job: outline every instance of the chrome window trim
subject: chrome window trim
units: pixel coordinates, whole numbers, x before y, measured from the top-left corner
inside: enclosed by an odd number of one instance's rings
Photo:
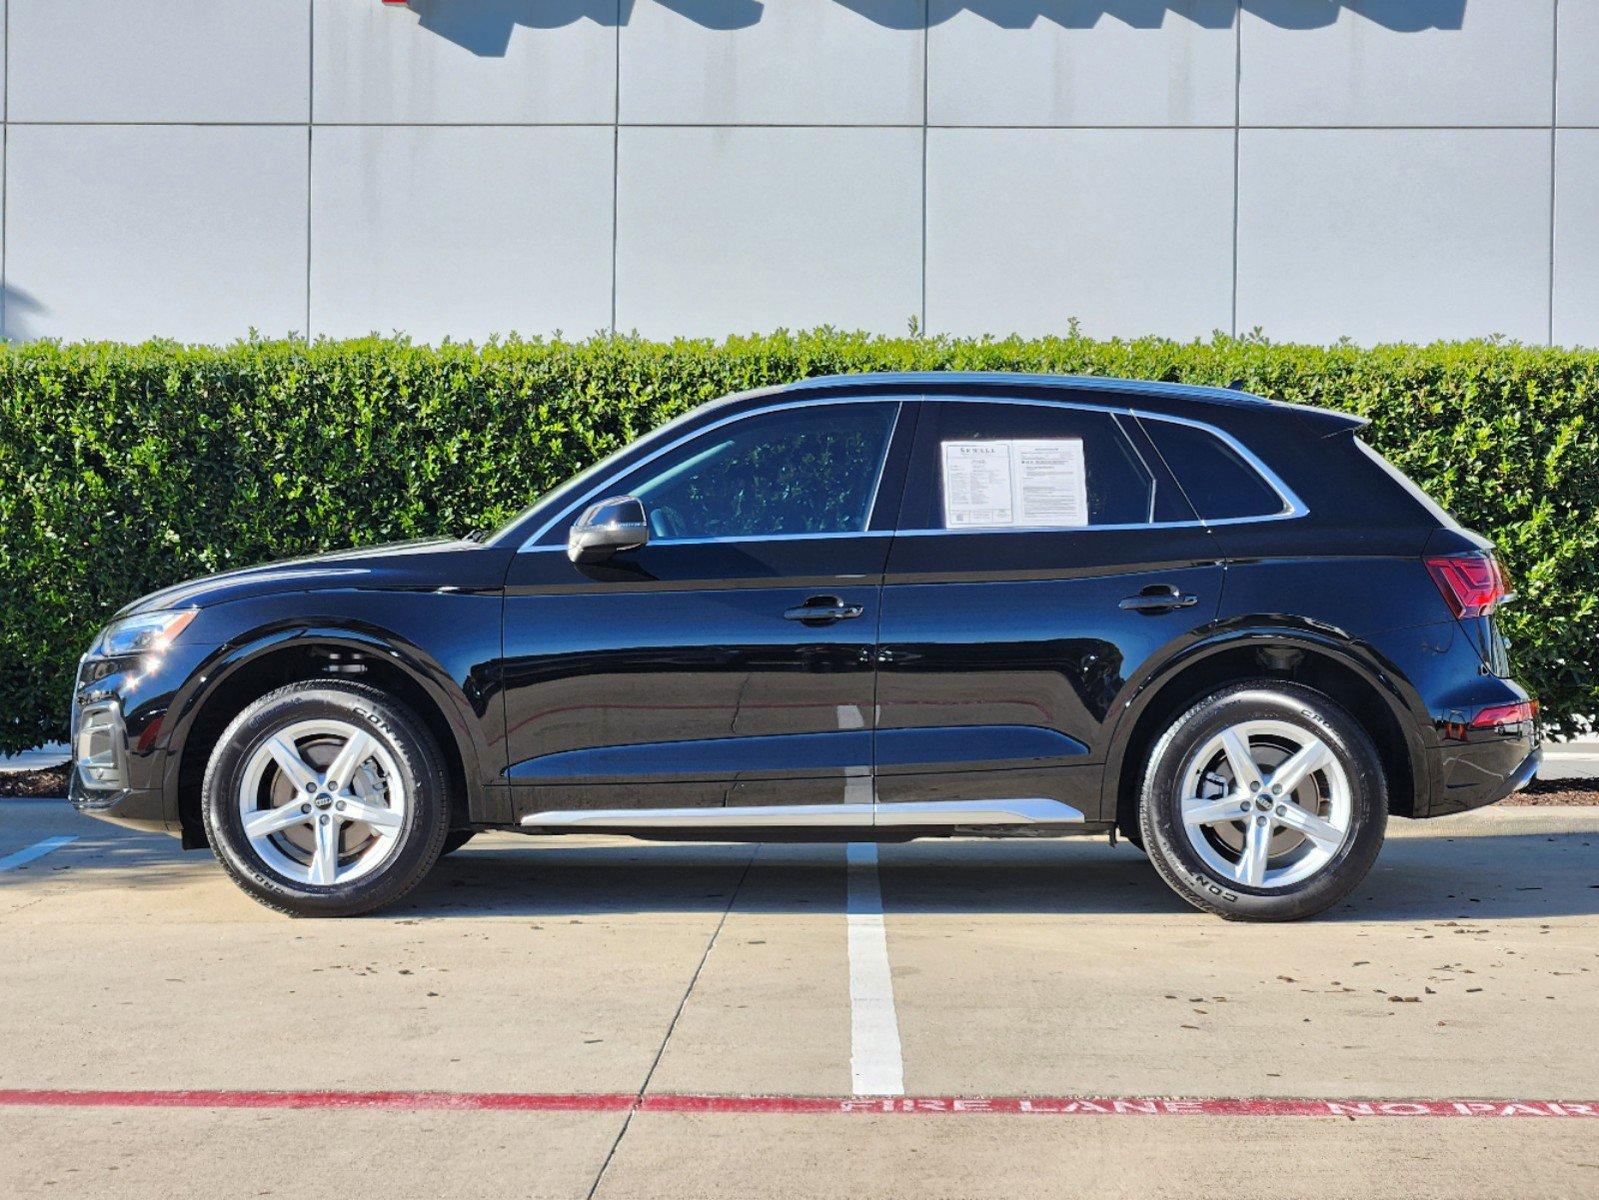
[[[755,543],[814,538],[993,534],[1080,533],[1150,529],[1199,528],[1290,520],[1308,515],[1308,508],[1279,475],[1234,436],[1208,422],[1133,407],[1051,399],[953,395],[924,396],[895,394],[880,396],[836,396],[778,403],[733,414],[679,437],[602,483],[548,521],[521,543],[518,553],[565,548],[534,544],[589,499],[605,491],[608,482],[635,471],[690,440],[740,420],[779,411],[830,405],[891,402],[898,405],[873,490],[867,518],[868,524],[875,509],[888,456],[907,402],[997,404],[1080,410],[1182,425],[1200,430],[1221,440],[1266,482],[1284,504],[1279,513],[1230,518],[1094,525],[1077,527],[1001,527],[981,529],[928,528],[862,531],[854,533],[780,534],[757,537],[738,537],[661,540],[662,545]]]
[[[763,544],[775,542],[848,538],[878,538],[895,536],[895,530],[866,530],[857,532],[779,534],[760,536],[708,537],[673,539],[651,539],[650,545],[673,546],[720,544]],[[566,550],[566,546],[560,543],[524,546],[518,553],[539,553]]]
[[[593,488],[578,501],[562,509],[525,539],[518,549],[519,553],[557,547],[540,547],[535,544],[592,497],[605,492],[609,484],[645,466],[687,442],[739,421],[779,411],[846,404],[891,403],[895,408],[880,460],[866,516],[868,526],[875,510],[888,458],[907,400],[916,400],[920,397],[898,394],[879,396],[838,396],[780,403],[735,413],[685,434],[660,447],[635,463],[612,475],[600,486]],[[654,543],[663,545],[704,544],[719,542],[762,542],[802,538],[867,536],[888,531],[862,531],[813,534],[778,534],[754,537],[697,538],[691,539],[653,539]]]

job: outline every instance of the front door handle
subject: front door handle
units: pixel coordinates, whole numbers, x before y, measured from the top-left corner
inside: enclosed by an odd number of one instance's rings
[[[1161,612],[1181,608],[1191,607],[1197,603],[1197,595],[1181,593],[1174,585],[1152,585],[1143,589],[1138,595],[1125,598],[1118,603],[1121,610],[1144,612]]]
[[[865,610],[862,604],[847,603],[835,596],[812,596],[802,605],[787,609],[783,614],[784,619],[810,624],[828,624],[861,616]]]

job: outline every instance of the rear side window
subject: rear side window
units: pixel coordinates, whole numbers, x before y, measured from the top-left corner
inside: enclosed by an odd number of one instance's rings
[[[1277,516],[1286,511],[1283,497],[1224,440],[1202,428],[1145,417],[1140,423],[1181,486],[1191,504],[1203,519],[1217,520]]]
[[[1044,404],[939,401],[923,403],[900,523],[902,529],[935,530],[1069,529],[1193,520],[1193,516],[1146,442],[1141,450],[1109,412]]]

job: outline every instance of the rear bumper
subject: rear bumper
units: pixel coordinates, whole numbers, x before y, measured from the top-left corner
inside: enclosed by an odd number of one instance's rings
[[[1444,816],[1490,805],[1528,787],[1542,763],[1542,748],[1534,742],[1530,747],[1516,743],[1469,747],[1443,755],[1442,786],[1427,816]],[[1506,769],[1506,757],[1522,754],[1519,763],[1510,757],[1511,765]]]

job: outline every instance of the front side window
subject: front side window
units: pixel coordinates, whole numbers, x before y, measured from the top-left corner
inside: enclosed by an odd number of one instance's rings
[[[645,507],[653,540],[717,538],[740,539],[806,534],[816,535],[857,533],[866,529],[898,406],[896,402],[867,402],[783,409],[750,416],[706,433],[640,469],[614,490],[638,497]]]
[[[941,401],[924,403],[900,526],[909,530],[1065,529],[1136,525],[1194,519],[1162,467],[1134,443],[1112,414],[1103,411],[1044,404]]]

